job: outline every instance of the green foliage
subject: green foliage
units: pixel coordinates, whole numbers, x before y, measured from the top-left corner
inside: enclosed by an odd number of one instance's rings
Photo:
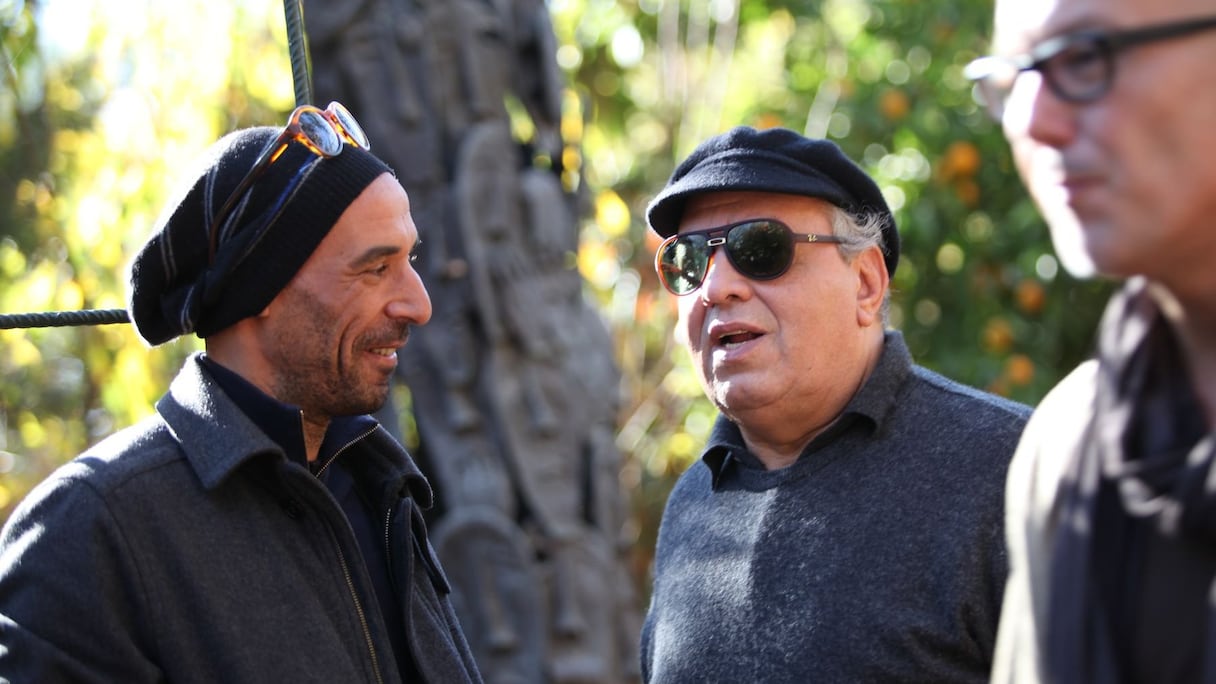
[[[285,63],[280,14],[278,34],[263,15],[221,11],[196,0],[153,7],[135,16],[124,3],[11,3],[0,5],[0,64],[4,69],[0,105],[0,313],[123,307],[125,268],[151,228],[186,159],[194,157],[225,130],[257,121],[277,120],[291,104],[290,72]],[[149,351],[128,325],[0,331],[0,518],[6,515],[25,492],[58,465],[100,438],[147,415],[185,356],[199,345],[187,339]],[[195,38],[210,31],[232,42],[226,45],[198,44]],[[257,74],[257,84],[242,84],[243,74]]]

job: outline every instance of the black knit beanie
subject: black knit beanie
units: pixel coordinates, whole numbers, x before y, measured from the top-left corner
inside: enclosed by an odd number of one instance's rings
[[[830,140],[807,138],[791,130],[778,128],[760,130],[741,126],[702,142],[674,171],[665,187],[647,207],[647,223],[659,236],[668,237],[678,232],[687,199],[695,194],[730,191],[755,191],[807,196],[828,201],[856,216],[866,213],[877,213],[884,218],[882,232],[885,266],[892,276],[898,264],[900,241],[894,218],[877,184]]]
[[[135,258],[130,271],[129,314],[140,336],[153,346],[192,332],[204,338],[264,309],[291,280],[348,207],[379,175],[393,171],[368,151],[345,144],[337,157],[323,158],[294,142],[256,178],[244,203],[233,211],[231,224],[218,244],[214,263],[209,265],[209,234],[212,220],[261,154],[279,136],[280,128],[262,127],[238,130],[220,139],[207,152],[159,218],[152,235]]]

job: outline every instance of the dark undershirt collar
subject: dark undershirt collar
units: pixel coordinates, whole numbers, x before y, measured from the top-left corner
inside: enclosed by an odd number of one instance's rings
[[[834,422],[808,444],[800,455],[800,459],[834,441],[838,435],[848,430],[860,419],[877,429],[894,406],[898,391],[912,371],[912,358],[899,331],[886,331],[879,360],[870,376]],[[701,458],[710,469],[713,489],[719,489],[723,478],[733,467],[764,468],[763,464],[748,450],[738,425],[723,416],[719,416],[712,429]]]
[[[298,407],[278,401],[235,372],[221,365],[204,354],[200,360],[219,386],[246,415],[276,443],[282,448],[290,460],[317,473],[330,463],[343,447],[365,435],[377,425],[375,419],[367,415],[334,417],[330,422],[316,459],[312,464],[308,462],[305,447],[301,411]]]

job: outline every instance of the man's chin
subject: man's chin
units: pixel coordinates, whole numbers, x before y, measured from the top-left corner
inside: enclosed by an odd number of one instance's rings
[[[1057,255],[1064,268],[1074,277],[1080,279],[1090,279],[1099,275],[1097,267],[1090,255],[1083,249],[1070,248],[1064,249],[1056,248]]]
[[[375,393],[374,396],[370,397],[366,408],[362,413],[373,413],[383,408],[387,401],[389,396],[389,387],[385,386]]]
[[[374,388],[369,387],[362,395],[349,397],[349,401],[339,408],[342,412],[334,415],[355,416],[373,414],[383,408],[387,401],[389,394],[389,388],[378,386]]]
[[[1092,278],[1098,274],[1098,269],[1087,247],[1083,230],[1077,217],[1070,211],[1062,210],[1046,217],[1050,227],[1054,251],[1062,266],[1073,276],[1080,279]]]
[[[767,403],[755,388],[737,382],[720,384],[712,388],[709,397],[718,409],[733,420],[739,415],[763,406]]]

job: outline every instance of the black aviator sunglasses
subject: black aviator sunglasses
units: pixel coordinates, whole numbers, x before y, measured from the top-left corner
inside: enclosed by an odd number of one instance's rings
[[[771,280],[783,275],[793,263],[795,244],[824,243],[843,243],[846,239],[833,235],[796,233],[784,223],[775,219],[753,219],[724,226],[678,234],[668,237],[658,248],[655,259],[656,271],[665,288],[676,295],[687,295],[698,289],[706,277],[713,252],[720,245],[733,267],[741,274],[754,280]]]

